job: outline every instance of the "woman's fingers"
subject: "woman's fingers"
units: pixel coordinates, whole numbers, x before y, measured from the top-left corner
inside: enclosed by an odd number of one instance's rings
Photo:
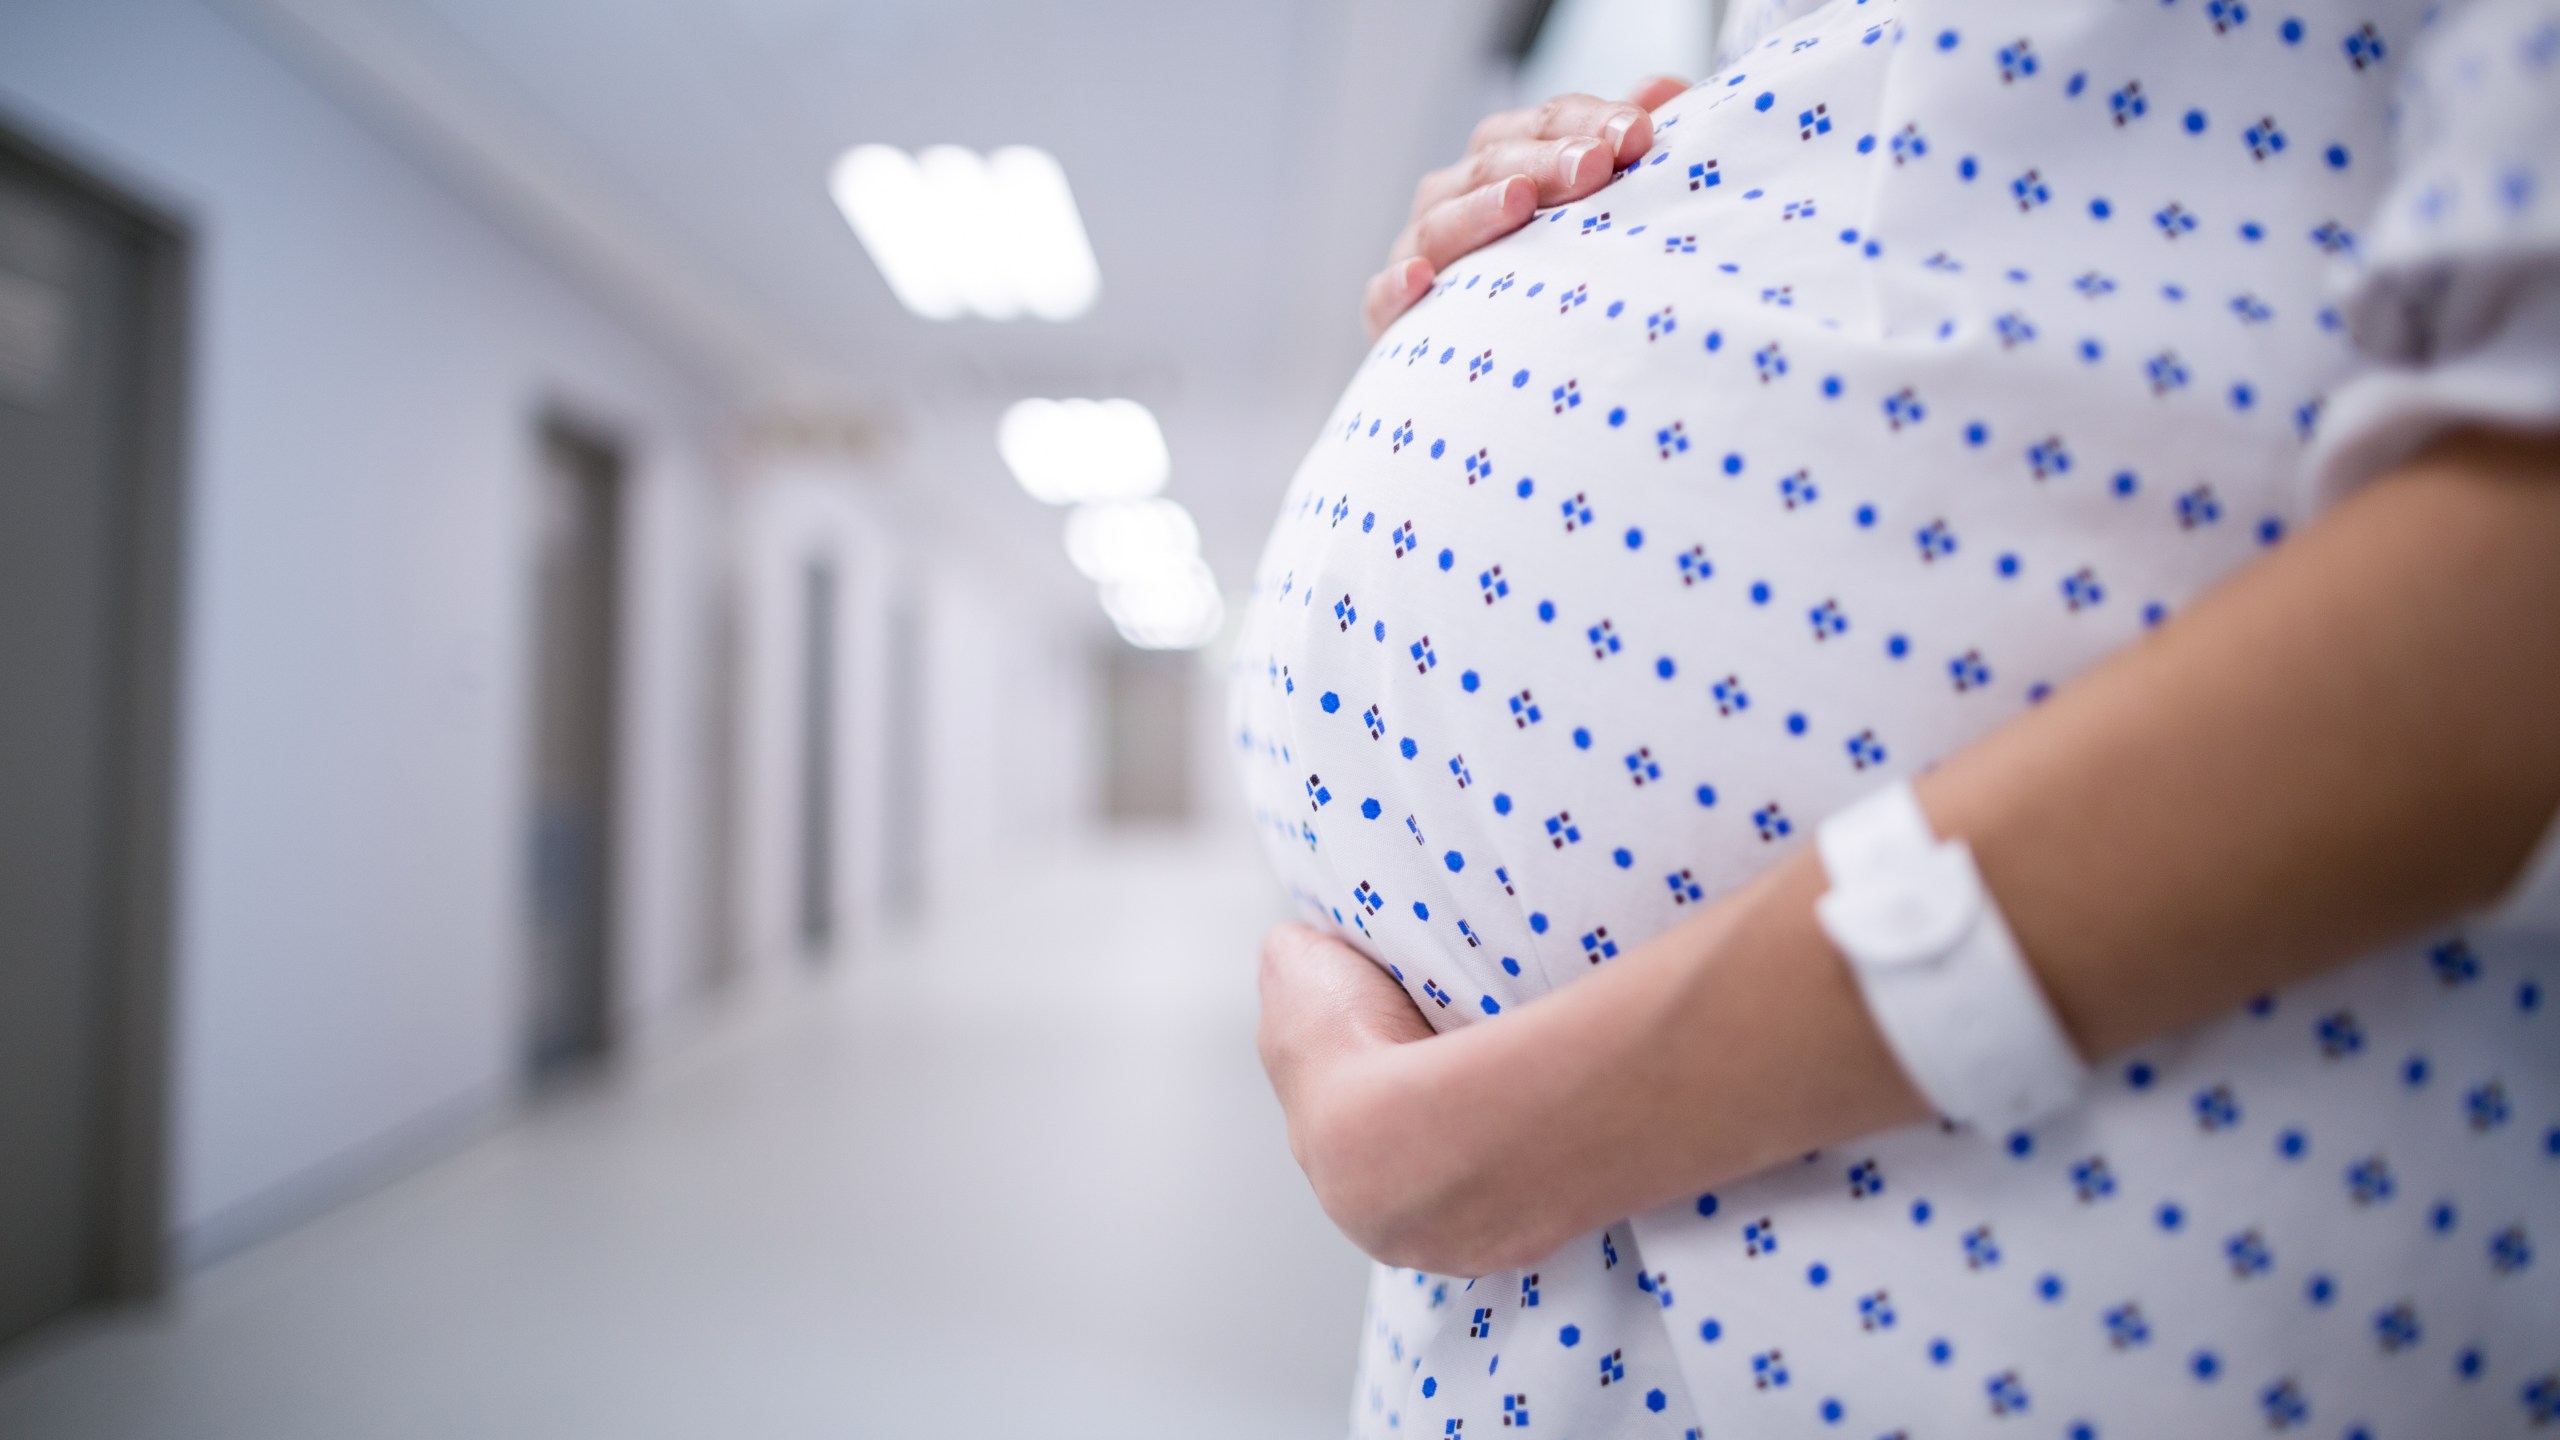
[[[1689,82],[1679,77],[1668,75],[1657,75],[1640,82],[1628,96],[1628,102],[1648,112],[1659,107],[1691,87]]]
[[[1369,339],[1375,341],[1388,325],[1420,299],[1432,284],[1433,272],[1429,265],[1416,256],[1391,261],[1387,269],[1372,277],[1365,286],[1362,303],[1362,316]]]
[[[1630,141],[1640,127],[1646,130],[1649,144],[1649,118],[1643,108],[1628,101],[1606,100],[1582,93],[1556,96],[1540,105],[1496,113],[1478,124],[1469,142],[1470,152],[1509,140],[1549,140],[1584,136],[1599,137],[1609,142],[1615,154],[1625,159]]]
[[[1258,986],[1262,1009],[1259,1041],[1267,1067],[1282,1071],[1382,1044],[1399,1044],[1430,1037],[1431,1029],[1402,987],[1378,965],[1344,943],[1302,924],[1278,926],[1264,938]]]
[[[1411,253],[1426,261],[1435,272],[1458,258],[1525,224],[1534,212],[1536,187],[1527,177],[1513,174],[1431,207],[1408,228]]]
[[[1689,88],[1685,79],[1661,74],[1639,83],[1625,100],[1612,101],[1585,94],[1558,95],[1540,105],[1497,113],[1480,122],[1470,139],[1470,154],[1501,143],[1522,140],[1559,140],[1590,136],[1608,141],[1617,164],[1623,166],[1642,156],[1651,146],[1651,118],[1649,112]]]
[[[1582,94],[1559,96],[1545,104],[1496,114],[1478,125],[1467,154],[1454,164],[1428,174],[1417,187],[1409,223],[1390,251],[1390,264],[1366,283],[1361,314],[1371,340],[1428,292],[1433,274],[1453,260],[1525,225],[1539,206],[1565,203],[1594,193],[1651,148],[1651,110],[1687,88],[1685,80],[1659,75],[1640,83],[1624,102]]]
[[[1417,187],[1412,215],[1417,218],[1439,204],[1508,176],[1525,175],[1537,185],[1536,204],[1555,205],[1592,193],[1609,180],[1617,164],[1605,138],[1587,135],[1547,140],[1505,140],[1474,150],[1454,164],[1427,174]]]
[[[1451,261],[1521,227],[1535,211],[1537,186],[1527,177],[1514,174],[1439,203],[1416,219],[1398,239],[1388,270],[1373,278],[1364,294],[1363,311],[1372,339],[1427,291],[1431,276]]]

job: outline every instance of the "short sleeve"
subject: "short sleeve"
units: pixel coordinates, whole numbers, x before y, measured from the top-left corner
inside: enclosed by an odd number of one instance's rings
[[[1714,57],[1719,70],[1733,66],[1772,32],[1824,7],[1830,0],[1728,0],[1721,12]]]
[[[2340,307],[2350,336],[2373,365],[2330,393],[2307,469],[2316,500],[2328,503],[2404,459],[2444,431],[2469,423],[2514,428],[2560,428],[2560,0],[2479,0],[2441,13],[2421,35],[2394,100],[2394,176],[2360,243],[2362,265]]]

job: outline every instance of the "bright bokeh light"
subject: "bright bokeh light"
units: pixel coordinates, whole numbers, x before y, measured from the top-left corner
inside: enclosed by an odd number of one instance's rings
[[[1068,516],[1065,546],[1079,571],[1099,584],[1102,606],[1123,638],[1144,649],[1187,649],[1206,644],[1218,634],[1224,619],[1223,603],[1212,573],[1199,556],[1197,526],[1187,511],[1173,500],[1157,498],[1080,506]]]
[[[1015,294],[1023,308],[1041,319],[1064,322],[1088,311],[1099,294],[1099,270],[1068,181],[1058,161],[1046,152],[1030,146],[1007,146],[988,156],[987,169],[1002,218],[1015,229],[1010,248],[1010,274]]]
[[[1025,492],[1049,504],[1077,504],[1144,499],[1162,490],[1169,472],[1169,456],[1160,427],[1148,409],[1132,400],[1048,399],[1032,398],[1012,404],[999,422],[997,440],[1000,454]]]
[[[1217,636],[1224,620],[1223,603],[1211,571],[1195,556],[1176,566],[1101,586],[1102,605],[1123,639],[1144,649],[1192,649],[1206,644]]]
[[[1171,572],[1198,559],[1198,535],[1195,521],[1181,505],[1169,499],[1157,498],[1136,501],[1081,505],[1069,514],[1064,536],[1070,560],[1086,578],[1105,585]]]
[[[969,313],[1001,321],[1027,314],[1054,321],[1071,319],[1089,310],[1099,293],[1099,271],[1067,180],[1055,157],[1030,146],[1008,146],[985,156],[954,146],[933,146],[912,157],[892,147],[866,143],[843,152],[830,172],[829,192],[900,302],[914,314],[947,321]]]

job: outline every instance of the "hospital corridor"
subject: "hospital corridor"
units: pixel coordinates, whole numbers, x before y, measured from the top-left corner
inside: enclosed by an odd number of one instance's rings
[[[0,1376],[0,1433],[68,1437],[966,1435],[1030,1428],[1058,1436],[1312,1435],[1340,1423],[1344,1340],[1358,1323],[1365,1268],[1297,1179],[1251,1048],[1250,967],[1201,962],[1248,952],[1277,905],[1250,857],[1138,836],[1031,873],[994,902],[790,996],[739,997],[637,1063],[546,1096],[519,1120],[274,1241],[204,1269],[165,1311],[72,1323],[26,1347]]]
[[[2560,234],[2560,0],[0,0],[0,1440],[1612,1440],[2518,1438],[2560,1416]]]
[[[1416,175],[1516,88],[1591,62],[1535,44],[1547,6],[688,0],[522,6],[485,0],[0,0],[0,1435],[27,1440],[664,1436],[1335,1435],[1347,1416],[1368,1268],[1304,1183],[1254,1047],[1256,949],[1287,908],[1236,782],[1224,693],[1261,534],[1362,337],[1356,297]],[[1651,29],[1702,46],[1703,16],[1659,5]]]

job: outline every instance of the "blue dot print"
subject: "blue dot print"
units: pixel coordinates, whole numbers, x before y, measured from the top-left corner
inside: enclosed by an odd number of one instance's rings
[[[1401,1133],[1435,1142],[1520,1113],[1576,1068],[1555,1018],[1663,1004],[1653,985],[1691,937],[1733,937],[1780,879],[1821,875],[1827,824],[1888,785],[1913,781],[1933,816],[2001,751],[2109,702],[2136,728],[2166,724],[2098,679],[2127,656],[2209,638],[2223,590],[2249,568],[2336,563],[2319,530],[2388,466],[2384,411],[2419,432],[2456,422],[2487,323],[2447,296],[2537,297],[2560,245],[2559,53],[2542,0],[2220,0],[2012,7],[1992,29],[1967,6],[1776,0],[1720,7],[1713,77],[1655,106],[1645,147],[1588,194],[1546,200],[1517,232],[1444,256],[1424,296],[1354,352],[1320,431],[1176,452],[1175,495],[1211,487],[1265,510],[1262,542],[1201,511],[1202,546],[1228,615],[1186,673],[1224,687],[1198,738],[1242,779],[1216,821],[1256,836],[1280,907],[1365,957],[1471,1069],[1397,1113]],[[2560,1433],[2560,1355],[2532,1347],[2560,1306],[2560,1101],[2551,1082],[2559,954],[2499,919],[2444,917],[2105,1054],[2050,1114],[1797,1135],[1784,1098],[1829,1083],[1816,1056],[1750,1059],[1770,1072],[1698,1115],[1754,1133],[1759,1174],[1712,1165],[1473,1276],[1374,1271],[1344,1427],[1357,1440],[1725,1434],[2131,1436]],[[1664,1105],[1611,1093],[1563,1154],[1514,1161],[1464,1198],[1514,1210],[1551,1169],[1680,1146]],[[1236,306],[1303,303],[1317,329],[1348,329],[1352,296],[1307,296],[1239,251],[1185,333],[1242,364],[1271,347]],[[1784,1031],[1797,1004],[1739,981],[1687,1045],[1716,1065],[1736,1034]],[[1378,91],[1419,103],[1458,56],[1441,43],[1379,52]],[[2523,395],[2560,395],[2560,346],[2500,330],[2497,365]],[[1181,1322],[1296,1344],[1235,1288]],[[1986,877],[2038,964],[2030,901],[1994,844],[1974,836]],[[1320,413],[1286,364],[1252,401],[1263,418]],[[2054,824],[2102,849],[2115,816],[2094,803]],[[2228,827],[2222,794],[2177,822],[2191,839]],[[2212,772],[2221,735],[2170,758]],[[1032,757],[977,757],[1004,784]]]

